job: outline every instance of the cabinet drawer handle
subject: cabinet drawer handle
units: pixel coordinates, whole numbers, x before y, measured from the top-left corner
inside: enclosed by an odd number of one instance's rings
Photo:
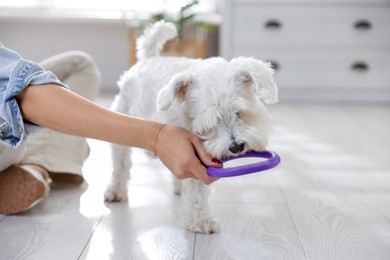
[[[271,64],[271,68],[275,69],[273,70],[276,71],[280,70],[280,66],[281,67],[279,63],[277,61],[273,60],[271,60],[267,61]]]
[[[369,66],[366,62],[362,61],[359,61],[352,63],[351,68],[353,71],[358,72],[365,72],[369,70]]]
[[[279,21],[275,19],[271,19],[271,20],[266,21],[264,25],[265,27],[265,28],[274,30],[275,29],[280,29],[282,27],[282,23]]]
[[[354,24],[354,28],[358,30],[370,30],[372,27],[372,25],[370,21],[369,20],[361,19],[359,20],[357,20]]]

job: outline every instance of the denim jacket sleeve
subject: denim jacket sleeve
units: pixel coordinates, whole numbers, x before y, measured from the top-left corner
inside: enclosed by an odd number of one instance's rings
[[[67,87],[62,83],[61,83],[53,73],[46,71],[36,63],[24,59],[17,53],[6,48],[0,42],[0,143],[12,147],[16,148],[36,126],[23,120],[20,108],[16,100],[16,96],[21,92],[29,85],[54,84],[64,87]]]

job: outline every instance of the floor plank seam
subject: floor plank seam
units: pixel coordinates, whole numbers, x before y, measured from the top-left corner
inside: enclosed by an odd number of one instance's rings
[[[292,224],[298,238],[299,242],[300,245],[306,260],[310,259],[309,258],[303,245],[302,239],[297,227],[296,222],[291,211],[286,195],[280,183],[280,181],[278,178],[279,187],[280,191],[284,201],[285,201],[285,206],[287,210],[291,220]]]
[[[285,206],[285,203],[281,202],[244,202],[240,201],[232,202],[220,202],[212,201],[209,203],[213,204],[224,205],[232,205],[236,204],[243,205],[256,205],[273,206]]]
[[[196,245],[197,235],[198,234],[194,233],[194,240],[193,245],[192,256],[192,260],[195,260],[196,249],[195,251],[196,248]]]
[[[104,218],[108,213],[104,213],[99,219],[96,223],[92,230],[91,234],[85,244],[83,248],[80,253],[79,257],[76,259],[80,260],[87,248],[90,243],[95,232],[100,224]]]

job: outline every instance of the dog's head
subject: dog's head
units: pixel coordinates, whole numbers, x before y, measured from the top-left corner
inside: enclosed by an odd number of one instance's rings
[[[160,91],[157,98],[157,109],[161,111],[171,109],[174,103],[177,110],[183,114],[191,131],[205,140],[204,145],[208,153],[216,158],[221,158],[244,153],[250,150],[265,150],[271,126],[268,111],[265,105],[278,103],[277,87],[273,78],[273,70],[269,64],[252,58],[239,57],[228,62],[221,58],[214,58],[203,60],[201,65],[176,74]]]

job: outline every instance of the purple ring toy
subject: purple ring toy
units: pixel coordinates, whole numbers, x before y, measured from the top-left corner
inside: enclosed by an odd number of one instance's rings
[[[250,151],[245,154],[233,157],[228,157],[221,160],[223,163],[232,160],[241,158],[256,157],[268,159],[266,160],[255,163],[233,167],[225,168],[208,167],[208,175],[215,177],[230,177],[243,175],[267,170],[276,167],[280,162],[280,156],[274,152],[270,151]]]

